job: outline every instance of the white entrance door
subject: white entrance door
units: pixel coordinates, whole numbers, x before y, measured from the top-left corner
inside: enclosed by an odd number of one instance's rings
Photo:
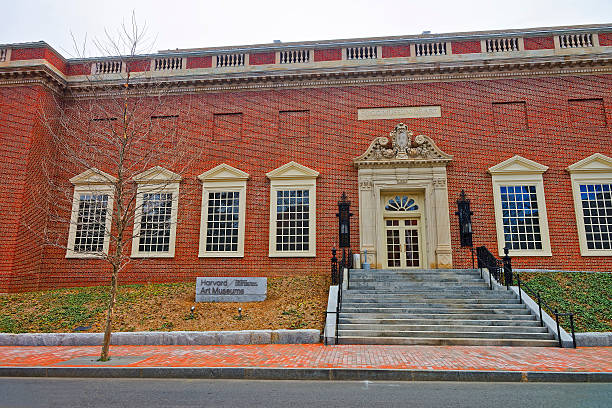
[[[385,221],[386,245],[387,253],[387,268],[417,268],[421,267],[421,251],[419,222],[419,218],[387,218]]]

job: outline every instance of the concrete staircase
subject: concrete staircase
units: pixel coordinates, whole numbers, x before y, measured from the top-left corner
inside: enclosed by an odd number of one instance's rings
[[[477,270],[351,270],[349,288],[343,291],[342,309],[339,315],[338,344],[391,344],[436,345],[525,346],[557,346],[554,336],[548,332],[512,292],[502,289],[491,290]]]

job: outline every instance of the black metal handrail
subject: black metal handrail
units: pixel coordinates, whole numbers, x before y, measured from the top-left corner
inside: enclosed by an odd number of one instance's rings
[[[517,272],[515,273],[517,282],[520,302],[522,303],[522,289],[536,298],[538,304],[540,324],[544,326],[543,320],[542,307],[548,310],[549,314],[554,314],[555,318],[559,347],[563,347],[561,339],[559,317],[562,316],[567,316],[569,317],[571,333],[572,333],[573,348],[576,348],[576,341],[574,323],[574,313],[569,312],[567,313],[561,313],[555,307],[554,309],[541,298],[540,292],[533,289],[525,282],[521,282],[520,278],[520,274]]]
[[[332,285],[338,285],[338,292],[336,306],[336,311],[326,311],[326,318],[328,314],[336,314],[335,335],[335,343],[338,344],[338,336],[339,314],[341,312],[342,304],[344,274],[344,270],[348,268],[348,272],[353,267],[352,256],[352,250],[348,249],[348,260],[347,257],[347,253],[346,249],[343,249],[343,255],[339,262],[336,253],[337,255],[337,251],[334,247],[332,250],[331,267],[331,277]],[[324,341],[327,346],[327,341],[325,337]]]
[[[489,271],[489,277],[490,289],[493,289],[493,278],[500,284],[505,285],[508,289],[513,283],[515,274],[517,279],[520,304],[523,303],[521,288],[523,288],[537,299],[539,313],[540,325],[544,327],[542,311],[542,306],[555,316],[559,347],[563,347],[560,332],[559,316],[568,316],[570,321],[570,326],[572,334],[573,348],[576,348],[576,342],[574,324],[574,314],[570,312],[566,313],[559,312],[556,308],[554,309],[541,299],[540,292],[529,287],[525,282],[521,283],[519,272],[513,272],[508,247],[504,248],[505,255],[502,260],[497,259],[484,245],[476,248],[476,254],[478,265],[482,275],[482,269],[485,268]]]

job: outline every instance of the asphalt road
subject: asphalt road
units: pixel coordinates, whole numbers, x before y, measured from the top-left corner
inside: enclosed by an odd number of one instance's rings
[[[0,407],[175,407],[291,407],[420,407],[497,407],[501,408],[520,407],[612,407],[612,384],[554,383],[471,383],[449,382],[380,382],[284,381],[206,380],[170,379],[166,380],[148,379],[112,379],[0,378]]]

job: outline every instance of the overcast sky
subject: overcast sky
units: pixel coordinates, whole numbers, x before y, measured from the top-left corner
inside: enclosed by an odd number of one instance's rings
[[[149,35],[156,40],[151,51],[167,49],[256,44],[280,40],[284,42],[415,34],[429,29],[432,33],[603,23],[612,23],[612,0],[509,0],[503,1],[465,0],[419,0],[311,0],[301,1],[251,0],[199,0],[138,0],[134,1],[106,0],[98,1],[76,0],[3,0],[3,22],[0,26],[0,43],[14,43],[44,40],[68,58],[74,52],[70,31],[81,41],[85,37],[98,38],[104,35],[104,29],[115,30],[135,11],[138,21],[147,23]],[[88,54],[100,54],[92,46]]]

